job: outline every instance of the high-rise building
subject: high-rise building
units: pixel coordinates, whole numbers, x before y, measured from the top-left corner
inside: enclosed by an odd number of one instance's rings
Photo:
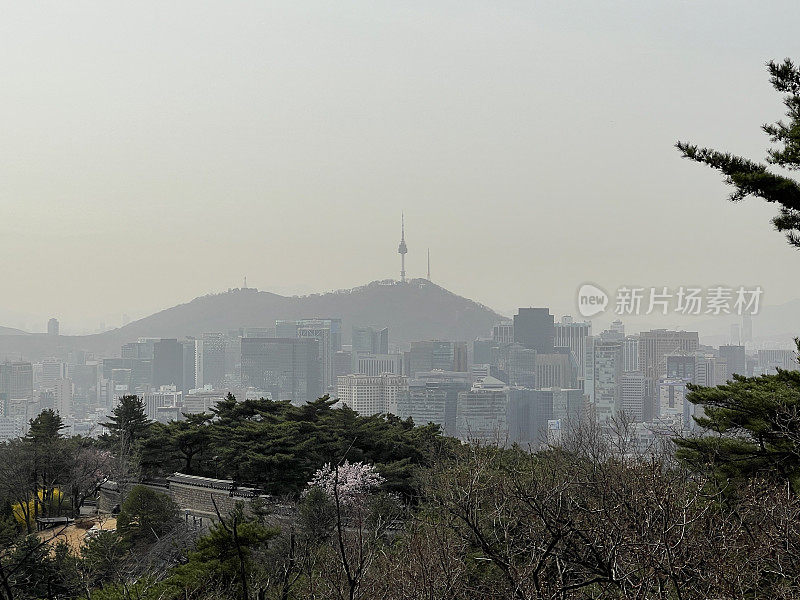
[[[372,327],[362,326],[354,326],[352,329],[351,348],[351,363],[350,370],[346,373],[337,373],[340,374],[359,373],[364,372],[359,369],[359,359],[369,357],[383,355],[388,355],[388,328],[376,329]]]
[[[415,379],[409,381],[408,393],[398,399],[398,416],[404,419],[411,418],[416,425],[425,425],[431,423],[438,425],[446,432],[447,426],[446,419],[449,397],[447,388],[435,382],[427,382],[423,380]],[[455,409],[455,402],[452,407]],[[455,397],[457,401],[457,391]]]
[[[503,321],[494,325],[492,331],[492,341],[499,346],[506,345],[514,343],[514,326],[512,321]]]
[[[161,386],[174,386],[181,391],[184,387],[183,377],[184,373],[184,367],[183,354],[184,346],[175,339],[161,339],[153,345],[153,387],[158,388]]]
[[[518,444],[523,447],[529,447],[533,450],[538,450],[547,440],[546,434],[547,424],[549,420],[553,419],[553,401],[552,390],[540,390],[518,387],[509,388],[508,411],[509,442]]]
[[[645,405],[644,421],[650,421],[657,413],[657,398],[656,385],[659,379],[666,375],[666,355],[678,352],[692,353],[698,349],[699,343],[699,337],[697,332],[673,331],[662,329],[658,329],[639,333],[639,370],[644,374],[647,386],[647,393],[648,401]]]
[[[202,334],[197,347],[196,386],[210,385],[221,390],[224,386],[226,349],[227,342],[225,333],[215,332],[207,332]]]
[[[412,342],[406,366],[406,373],[409,377],[413,377],[419,372],[435,370],[465,372],[467,371],[467,347],[466,342],[436,341]]]
[[[332,392],[335,382],[333,378],[333,357],[336,352],[342,350],[341,319],[327,318],[317,318],[313,319],[303,319],[292,321],[276,320],[276,331],[279,336],[290,338],[307,339],[313,339],[319,342],[318,348],[321,367],[321,380],[324,392]]]
[[[778,369],[795,371],[800,370],[800,366],[796,351],[785,349],[764,349],[757,352],[757,367],[759,374],[772,374],[776,373]]]
[[[537,363],[537,352],[532,349],[525,348],[516,342],[503,348],[501,352],[504,356],[503,362],[505,371],[508,376],[508,383],[513,386],[521,386],[531,388],[537,387],[536,381]]]
[[[719,358],[726,360],[728,367],[728,375],[732,376],[733,374],[746,375],[746,362],[745,347],[742,345],[721,345],[718,352]]]
[[[568,347],[573,354],[577,364],[578,372],[582,373],[584,368],[585,346],[587,337],[591,335],[591,323],[587,321],[575,322],[571,316],[564,316],[559,323],[555,323],[554,328],[554,347]]]
[[[456,422],[458,437],[463,440],[477,441],[487,443],[506,444],[509,438],[508,417],[508,388],[502,381],[489,377],[475,383],[471,390],[458,393]]]
[[[623,343],[623,371],[630,372],[639,371],[639,339],[638,335],[625,336]]]
[[[333,357],[333,373],[338,386],[338,377],[345,375],[352,374],[354,370],[352,362],[352,352],[348,350],[340,350],[335,353]],[[338,390],[332,397],[338,398]]]
[[[353,326],[352,330],[351,349],[354,354],[360,353],[367,354],[388,354],[389,330],[387,326],[381,329],[365,326]]]
[[[690,382],[694,382],[695,378],[696,358],[695,353],[680,353],[666,354],[666,377],[672,379],[684,379]]]
[[[706,387],[711,387],[722,384],[727,380],[728,376],[727,362],[711,354],[695,352],[695,369],[693,383]]]
[[[209,385],[208,388],[198,389],[191,390],[183,399],[183,403],[182,414],[197,414],[211,411],[217,404],[225,399],[225,395],[222,391],[216,390],[212,390]]]
[[[609,330],[618,334],[623,338],[625,337],[625,328],[623,322],[618,319],[613,321],[609,327]]]
[[[442,424],[447,435],[456,437],[457,433],[456,425],[458,393],[470,390],[474,381],[472,373],[436,370],[427,372],[418,372],[415,379],[410,381],[424,383],[427,389],[435,389],[445,392],[444,419]],[[489,376],[485,374],[483,379]]]
[[[509,387],[508,414],[509,442],[536,450],[547,442],[547,434],[548,422],[554,419],[560,420],[565,427],[579,422],[583,414],[584,405],[583,391],[579,389],[546,388],[534,390],[526,388]]]
[[[29,362],[20,361],[16,362],[8,362],[0,364],[0,394],[4,394],[8,402],[12,400],[23,400],[26,402],[33,400],[33,365]]]
[[[74,390],[74,385],[71,379],[61,379],[54,385],[54,409],[63,417],[73,416],[74,412],[73,408]]]
[[[537,388],[554,388],[571,389],[577,387],[577,365],[574,357],[568,348],[557,348],[558,352],[536,353],[536,371],[535,384]]]
[[[126,359],[153,359],[153,348],[155,341],[138,341],[124,344],[121,348],[121,358]]]
[[[183,408],[183,397],[182,392],[178,391],[174,385],[164,385],[157,391],[144,394],[140,397],[145,406],[145,412],[149,420],[160,421],[159,417],[164,413],[160,414],[158,409],[168,407]]]
[[[601,422],[617,416],[622,407],[623,344],[622,340],[610,340],[596,339],[594,345],[594,372],[593,383],[594,387],[593,400],[593,406],[597,420]]]
[[[681,424],[683,426],[688,425],[692,414],[694,414],[693,407],[686,399],[687,391],[686,385],[688,382],[684,379],[661,378],[658,383],[659,414],[657,415],[662,419],[668,419]]]
[[[542,354],[549,354],[553,352],[554,344],[554,318],[547,308],[520,308],[513,321],[514,335],[514,341],[527,348],[533,349]]]
[[[47,332],[49,336],[58,336],[60,327],[59,326],[59,322],[57,318],[52,318],[48,320],[47,328]]]
[[[742,318],[742,344],[753,343],[753,337],[752,318],[750,312],[744,311]]]
[[[473,341],[472,346],[473,351],[472,362],[475,364],[490,364],[497,365],[498,363],[500,351],[499,345],[491,339],[482,339],[480,338]]]
[[[638,422],[642,422],[643,418],[644,410],[646,387],[644,375],[640,372],[636,371],[623,371],[621,378],[621,409],[625,414],[628,419]]]
[[[196,357],[197,349],[197,340],[190,338],[180,342],[182,349],[182,378],[183,386],[179,389],[185,394],[197,387]]]
[[[42,360],[42,366],[41,385],[43,389],[53,389],[58,381],[65,378],[67,369],[66,365],[63,361],[53,358]]]
[[[297,405],[313,400],[322,395],[320,371],[319,342],[312,338],[295,339],[279,338],[244,338],[241,342],[241,382],[244,387],[252,387],[268,393],[273,400],[287,400]]]
[[[360,374],[376,376],[386,373],[390,374],[399,375],[403,375],[402,354],[398,353],[394,354],[363,355],[358,358],[358,363],[355,373]]]
[[[407,397],[409,386],[407,377],[390,374],[384,374],[376,376],[351,374],[339,377],[337,385],[340,400],[345,405],[362,415],[387,414],[398,414],[398,403]]]

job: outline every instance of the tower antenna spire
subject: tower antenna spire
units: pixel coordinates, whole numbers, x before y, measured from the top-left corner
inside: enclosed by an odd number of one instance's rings
[[[427,278],[429,282],[431,280],[430,271],[430,250],[428,247],[427,252]]]
[[[398,248],[398,252],[401,256],[401,282],[404,283],[406,282],[405,260],[405,255],[407,252],[407,248],[404,237],[404,213],[401,212],[401,240]]]

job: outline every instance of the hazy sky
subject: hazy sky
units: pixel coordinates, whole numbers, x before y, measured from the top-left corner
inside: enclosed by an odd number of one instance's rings
[[[800,3],[788,2],[566,2],[197,2],[3,2],[0,34],[0,324],[33,324],[51,314],[60,317],[66,332],[105,321],[116,326],[123,312],[137,317],[207,293],[240,286],[245,274],[250,286],[284,293],[332,290],[397,276],[400,211],[406,212],[409,276],[425,276],[425,248],[430,247],[434,282],[505,312],[518,305],[547,305],[569,311],[579,284],[590,280],[603,286],[762,285],[767,305],[796,298],[800,257],[768,223],[776,210],[756,200],[730,205],[719,174],[681,159],[672,144],[687,139],[761,159],[768,142],[758,125],[782,117],[780,97],[769,85],[764,62],[799,55]]]

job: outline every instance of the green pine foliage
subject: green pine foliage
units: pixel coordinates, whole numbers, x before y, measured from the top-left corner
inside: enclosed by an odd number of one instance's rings
[[[213,409],[213,415],[188,415],[185,421],[153,426],[143,450],[144,471],[151,477],[165,476],[175,471],[218,478],[226,478],[259,487],[274,495],[296,495],[303,490],[315,471],[326,463],[346,459],[352,462],[363,461],[374,464],[386,479],[385,490],[412,497],[415,471],[429,461],[432,451],[457,444],[454,440],[444,438],[436,425],[416,427],[410,419],[404,420],[394,416],[361,416],[347,407],[334,409],[335,402],[327,396],[301,406],[265,399],[238,401],[231,394]]]
[[[773,220],[774,227],[785,234],[789,243],[800,248],[800,183],[796,180],[769,169],[768,164],[790,171],[800,169],[800,69],[788,58],[780,63],[772,61],[767,64],[771,83],[775,90],[783,94],[787,120],[763,125],[762,129],[769,137],[774,146],[767,151],[766,165],[733,154],[699,146],[686,142],[678,142],[676,146],[685,158],[708,165],[724,174],[726,183],[734,187],[729,200],[736,202],[751,196],[759,197],[768,202],[780,205],[779,213]]]
[[[702,407],[705,416],[696,417],[696,422],[705,430],[701,436],[677,439],[678,457],[694,467],[713,471],[721,483],[736,482],[758,477],[768,477],[788,483],[795,492],[800,492],[800,388],[800,372],[779,370],[777,374],[749,377],[734,375],[734,379],[726,384],[712,388],[693,386],[687,400]]]

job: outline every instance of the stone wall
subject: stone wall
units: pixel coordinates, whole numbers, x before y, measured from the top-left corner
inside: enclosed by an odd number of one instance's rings
[[[213,521],[217,519],[215,506],[223,516],[230,513],[238,501],[248,503],[253,499],[262,495],[259,489],[237,486],[232,480],[222,480],[175,473],[164,482],[146,482],[142,484],[156,491],[169,495],[178,506],[182,517],[188,520],[206,519]],[[98,506],[100,512],[110,512],[120,505],[120,491],[118,482],[109,481],[101,485]],[[135,484],[129,483],[126,487],[130,489]]]

